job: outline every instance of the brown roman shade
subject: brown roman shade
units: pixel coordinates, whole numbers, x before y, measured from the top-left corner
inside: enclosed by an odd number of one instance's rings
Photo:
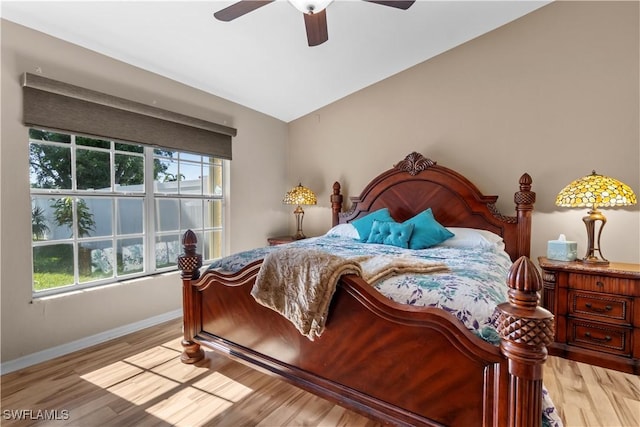
[[[23,79],[23,121],[25,125],[144,144],[176,150],[203,154],[226,159],[232,159],[231,138],[238,133],[236,129],[87,89],[25,72]]]

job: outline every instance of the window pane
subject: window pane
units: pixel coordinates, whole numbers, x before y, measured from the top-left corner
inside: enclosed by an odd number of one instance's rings
[[[119,235],[126,234],[136,234],[143,233],[144,231],[143,213],[144,207],[143,199],[135,198],[117,198],[118,206],[118,226],[117,230]]]
[[[110,236],[113,234],[113,201],[109,198],[85,197],[77,200],[77,208],[79,237],[87,237]]]
[[[222,257],[222,230],[216,230],[214,231],[208,231],[204,233],[205,239],[203,245],[203,259],[208,260],[216,259]]]
[[[111,142],[106,140],[96,139],[86,137],[78,136],[76,139],[76,144],[78,145],[92,147],[107,149],[111,149]]]
[[[33,291],[38,291],[65,286],[72,285],[74,282],[73,246],[71,243],[42,246],[33,247]]]
[[[115,150],[122,151],[138,153],[142,154],[144,151],[144,147],[141,145],[126,144],[117,142],[115,142],[114,147],[115,145]]]
[[[182,152],[184,153],[180,153],[180,160],[184,160],[198,162],[198,163],[201,162],[202,156],[198,154],[186,153]]]
[[[208,164],[204,164],[203,166],[205,170],[203,179],[204,187],[204,194],[209,195],[222,196],[222,168],[220,165]]]
[[[54,233],[58,228],[54,221],[53,215],[53,211],[50,205],[50,199],[47,197],[32,197],[31,202],[32,228],[32,241],[40,241],[53,239]],[[64,238],[68,237],[69,228],[67,231]]]
[[[45,141],[65,143],[71,143],[71,135],[58,133],[43,130],[35,129],[29,129],[29,138],[32,139]]]
[[[144,192],[144,158],[140,156],[127,155],[123,154],[115,154],[114,158],[115,178],[115,182],[116,186],[119,186],[118,191],[133,192]]]
[[[153,175],[155,180],[162,182],[165,180],[164,176],[171,163],[171,160],[174,156],[174,152],[163,150],[158,149],[154,149],[154,171]]]
[[[205,221],[204,228],[214,228],[222,227],[222,200],[207,200],[205,203]]]
[[[179,200],[173,199],[157,199],[155,213],[156,225],[157,231],[163,232],[172,231],[179,231]]]
[[[174,158],[177,153],[173,151],[162,149],[154,149],[154,155],[159,157]]]
[[[98,204],[94,206],[88,205],[86,200],[80,198],[75,200],[75,210],[77,225],[77,237],[81,238],[86,237],[97,236],[95,213],[97,212],[101,214],[100,209],[100,204],[104,205],[102,200],[87,199],[90,200],[92,205]],[[71,213],[70,211],[73,207],[73,200],[70,196],[57,200],[55,207],[56,211],[55,213],[59,221],[69,222]],[[111,212],[110,208],[109,210],[107,219],[100,224],[103,234],[106,227],[108,229],[107,234],[111,234],[111,222],[110,220]],[[110,200],[105,200],[110,205]]]
[[[84,277],[81,270],[81,274],[80,281],[84,281],[100,279],[112,277],[114,272],[113,266],[115,265],[114,253],[112,240],[106,240],[102,241],[97,241],[87,242],[80,244],[79,255],[81,257],[84,250],[88,250],[90,254],[90,270],[85,272]],[[83,265],[81,261],[79,265]]]
[[[111,240],[106,241],[90,242],[79,243],[78,250],[79,281],[81,283],[113,277],[114,254]]]
[[[144,268],[144,247],[142,238],[133,238],[129,239],[119,239],[117,245],[118,249],[117,253],[118,261],[118,275],[137,273],[135,272],[142,272]]]
[[[161,161],[161,167],[154,181],[154,191],[157,193],[178,193],[178,180],[179,176],[178,171],[178,163],[174,161]]]
[[[202,210],[202,200],[181,200],[181,230],[192,229],[202,229],[203,225]]]
[[[177,258],[180,254],[180,236],[176,234],[174,235],[163,236],[156,239],[155,250],[155,256],[156,268],[175,267],[177,264]]]
[[[190,163],[180,162],[179,176],[180,194],[202,194],[201,165],[200,163]]]
[[[107,152],[94,151],[92,150],[76,149],[76,172],[77,188],[83,190],[110,191],[111,187],[111,181],[110,154]]]
[[[42,206],[46,211],[45,215],[48,219],[49,229],[49,237],[51,240],[58,239],[69,239],[73,237],[73,197],[47,198],[45,203],[45,198],[41,197],[34,197],[36,206]]]
[[[52,189],[71,189],[72,182],[71,173],[71,151],[70,147],[48,145],[31,143],[30,146],[30,182],[31,188]]]
[[[218,165],[222,165],[222,159],[213,157],[203,156],[203,161],[205,164],[210,163],[208,164]]]

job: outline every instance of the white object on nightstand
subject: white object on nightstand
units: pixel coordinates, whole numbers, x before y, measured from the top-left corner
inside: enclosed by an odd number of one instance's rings
[[[547,258],[549,259],[563,261],[574,261],[577,257],[577,243],[574,241],[567,241],[564,234],[560,234],[557,240],[552,240],[548,241],[547,252]]]

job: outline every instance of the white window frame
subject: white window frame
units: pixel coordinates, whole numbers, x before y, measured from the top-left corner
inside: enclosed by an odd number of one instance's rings
[[[206,256],[208,251],[203,251],[203,233],[212,232],[219,232],[219,257],[227,255],[229,246],[226,238],[227,228],[230,167],[230,161],[217,158],[215,167],[220,167],[221,192],[217,194],[202,194],[203,180],[200,194],[160,193],[154,192],[154,147],[123,141],[116,141],[105,138],[89,136],[87,137],[111,142],[110,150],[76,145],[76,135],[70,132],[50,131],[58,134],[71,135],[71,144],[29,139],[29,144],[33,143],[69,147],[71,151],[72,189],[49,189],[31,188],[30,199],[36,196],[67,197],[77,198],[97,197],[112,200],[111,235],[92,238],[82,241],[103,240],[113,240],[113,277],[80,283],[78,258],[79,238],[77,234],[77,219],[74,214],[72,238],[66,240],[32,241],[32,247],[66,243],[73,243],[74,261],[74,284],[36,291],[32,280],[32,298],[37,298],[105,285],[176,270],[178,265],[156,268],[156,237],[174,233],[157,231],[155,222],[156,214],[156,201],[160,199],[196,200],[209,201],[220,203],[221,225],[208,227],[206,223],[204,201],[202,211],[202,228],[192,230],[198,235],[198,252]],[[114,164],[115,144],[141,145],[144,149],[142,155],[144,159],[144,190],[140,192],[130,192],[116,191],[112,165]],[[106,152],[110,152],[111,182],[111,191],[77,190],[76,153],[77,148]],[[118,274],[117,258],[115,254],[118,240],[124,237],[141,237],[144,245],[143,271],[130,274]],[[118,234],[116,227],[117,199],[143,198],[143,232],[130,235]],[[181,239],[184,232],[180,219],[181,209],[178,209],[179,245],[178,254],[182,253]],[[173,149],[161,149],[176,153],[176,162],[182,155],[193,157],[193,153],[179,152]],[[216,258],[204,258],[203,263],[209,263]],[[200,161],[201,170],[208,164]],[[212,157],[203,154],[204,159]],[[34,270],[32,258],[32,275]]]

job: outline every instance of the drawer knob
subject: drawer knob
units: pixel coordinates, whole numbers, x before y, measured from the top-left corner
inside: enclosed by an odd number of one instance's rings
[[[601,281],[597,281],[596,284],[596,286],[600,287],[604,287],[604,283]]]
[[[607,335],[604,337],[596,337],[592,336],[590,332],[585,332],[585,337],[590,338],[588,339],[600,341],[607,342],[611,341],[612,338],[611,337]]]
[[[610,311],[612,310],[612,306],[611,305],[607,305],[603,308],[599,307],[593,307],[591,303],[586,303],[585,306],[589,309],[593,311],[602,313],[603,312]]]

